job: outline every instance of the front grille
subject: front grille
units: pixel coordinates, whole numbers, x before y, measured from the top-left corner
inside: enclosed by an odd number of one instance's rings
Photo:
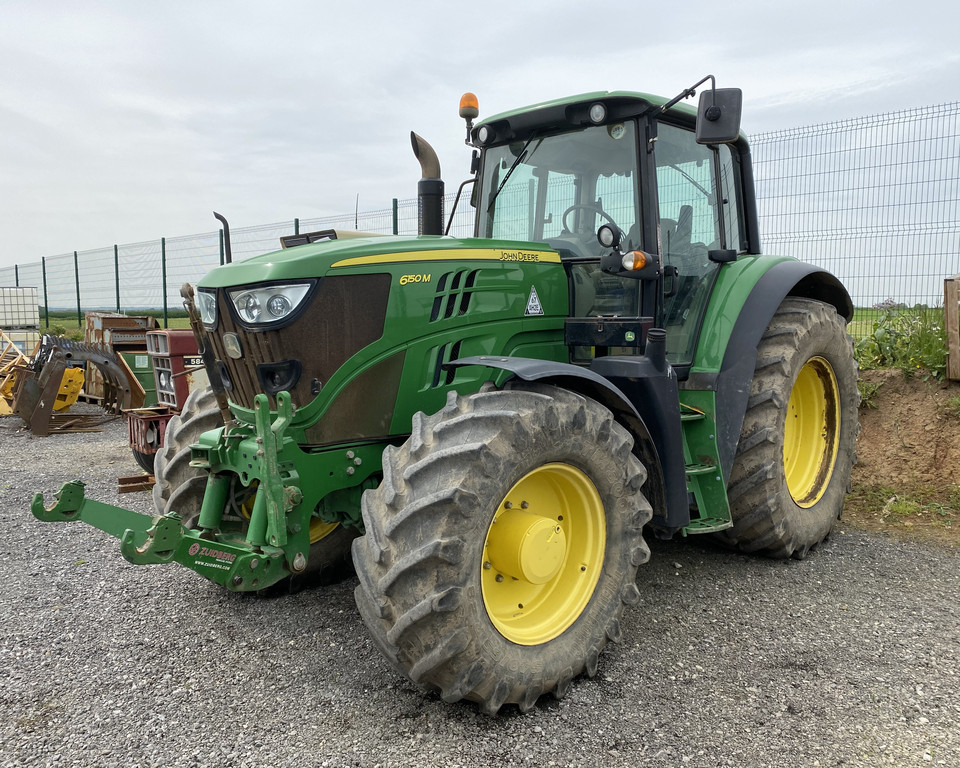
[[[156,393],[158,403],[170,405],[175,408],[179,407],[175,386],[175,382],[172,362],[171,358],[154,356],[153,359]],[[148,334],[148,342],[150,337]]]
[[[223,366],[230,382],[229,399],[243,407],[253,409],[255,396],[263,391],[258,376],[257,365],[298,360],[303,370],[290,394],[295,408],[309,403],[338,368],[357,351],[382,337],[391,279],[389,274],[340,275],[322,278],[307,307],[292,324],[276,329],[257,331],[244,328],[234,317],[225,290],[218,291],[218,325],[216,331],[208,333],[214,353]],[[242,355],[238,360],[227,356],[223,340],[225,333],[235,333],[241,345]],[[271,407],[276,407],[275,399],[270,397]]]

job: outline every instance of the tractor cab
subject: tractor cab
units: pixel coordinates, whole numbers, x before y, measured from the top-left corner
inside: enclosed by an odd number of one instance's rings
[[[710,292],[721,264],[752,251],[746,225],[755,212],[748,210],[744,184],[750,172],[745,142],[737,147],[739,115],[722,100],[723,92],[707,90],[703,95],[707,110],[715,93],[720,93],[726,125],[711,134],[700,127],[696,110],[646,94],[618,92],[586,94],[488,118],[471,130],[472,143],[482,151],[476,196],[478,238],[543,242],[560,253],[570,280],[570,318],[647,318],[647,325],[666,329],[668,361],[681,369],[690,365]],[[607,352],[642,353],[642,339],[636,334],[637,347],[600,347]],[[580,344],[572,353],[575,363],[596,352]]]

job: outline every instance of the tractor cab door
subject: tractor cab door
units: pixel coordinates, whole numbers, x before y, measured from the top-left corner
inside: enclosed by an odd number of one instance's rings
[[[667,356],[673,366],[688,366],[692,361],[708,300],[722,260],[742,251],[741,243],[745,243],[743,209],[737,157],[729,145],[705,145],[696,143],[694,130],[661,122],[657,126],[655,161],[658,215],[657,248],[664,265],[663,324],[667,332]]]

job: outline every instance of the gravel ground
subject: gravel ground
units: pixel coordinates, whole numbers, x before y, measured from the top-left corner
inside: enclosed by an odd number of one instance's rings
[[[368,639],[353,602],[354,581],[276,599],[230,594],[177,566],[131,566],[122,559],[117,541],[83,524],[43,524],[28,511],[33,492],[43,490],[49,501],[62,480],[81,477],[91,498],[150,512],[149,493],[116,495],[116,477],[137,474],[120,421],[97,433],[34,438],[21,430],[18,417],[2,417],[0,429],[0,766],[596,766],[960,766],[960,571],[957,554],[840,529],[806,561],[779,562],[727,554],[698,539],[654,543],[652,561],[640,570],[641,606],[625,615],[623,644],[607,649],[595,680],[580,679],[563,701],[545,701],[527,716],[513,710],[491,719],[469,704],[447,705],[394,674]]]

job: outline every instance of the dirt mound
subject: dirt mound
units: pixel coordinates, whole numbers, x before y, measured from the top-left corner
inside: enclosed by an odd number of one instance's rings
[[[852,490],[845,507],[844,523],[912,538],[932,539],[960,545],[960,388],[960,384],[953,382],[924,381],[919,377],[906,378],[899,370],[862,371],[860,376],[863,401],[859,413],[861,428],[857,446],[858,462],[853,469]]]

